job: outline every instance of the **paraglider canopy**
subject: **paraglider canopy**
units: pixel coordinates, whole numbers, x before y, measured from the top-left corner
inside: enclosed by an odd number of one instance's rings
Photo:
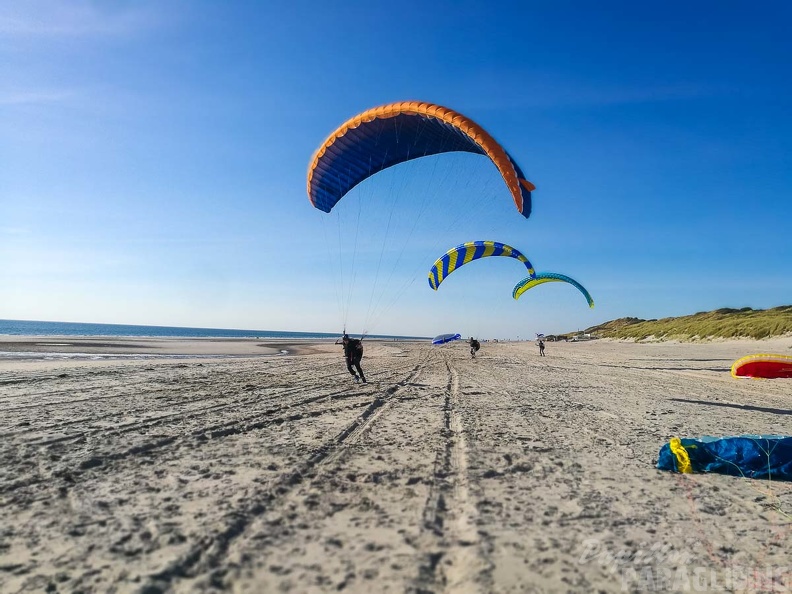
[[[310,201],[318,209],[328,213],[347,192],[367,178],[391,166],[421,157],[459,151],[484,155],[490,159],[499,171],[520,213],[527,218],[531,212],[531,192],[536,187],[526,179],[522,171],[507,152],[480,126],[468,118],[450,109],[429,103],[413,101],[388,104],[367,110],[344,123],[328,137],[316,152],[310,164],[307,177],[307,190]]]
[[[452,341],[461,339],[461,335],[459,333],[455,334],[444,334],[437,336],[432,340],[432,344],[435,345],[444,344]]]
[[[792,356],[776,354],[754,354],[738,359],[732,366],[731,373],[734,378],[747,377],[768,379],[777,378],[792,378]]]
[[[461,244],[450,250],[435,262],[428,274],[428,281],[431,288],[437,290],[442,281],[455,270],[468,263],[478,259],[495,256],[502,256],[514,258],[523,263],[528,270],[529,278],[534,278],[535,272],[532,264],[520,251],[513,247],[496,241],[472,241]]]
[[[594,302],[591,296],[585,288],[572,278],[562,274],[547,272],[549,273],[536,273],[534,277],[529,277],[519,282],[513,289],[513,297],[516,301],[524,293],[530,289],[539,285],[550,282],[564,282],[570,284],[579,290],[585,298],[590,308],[594,308]]]

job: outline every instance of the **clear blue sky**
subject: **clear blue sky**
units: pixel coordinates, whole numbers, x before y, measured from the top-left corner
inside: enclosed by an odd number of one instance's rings
[[[447,332],[513,338],[573,330],[623,316],[666,317],[729,306],[763,308],[792,303],[792,44],[789,2],[406,2],[63,2],[46,0],[0,4],[0,318],[335,332],[346,318],[352,332],[431,335]],[[372,210],[359,235],[354,266],[337,239],[339,223],[350,238],[349,224],[311,208],[305,193],[306,168],[315,149],[343,120],[378,104],[411,99],[440,103],[471,117],[501,142],[536,185],[532,217],[520,218],[483,157],[438,157],[440,172],[421,163],[366,182],[349,201],[431,190],[432,208],[453,204],[467,192],[493,211],[399,237]],[[566,273],[586,285],[597,305],[592,311],[573,288],[556,284],[540,286],[514,302],[510,290],[523,276],[516,261],[478,262],[454,274],[434,293],[424,279],[433,259],[459,242],[480,239],[502,240],[526,252],[538,270]],[[415,219],[415,205],[407,198],[392,211],[401,222]],[[353,268],[355,276],[349,315],[342,313]],[[410,246],[397,261],[390,252],[406,236]]]

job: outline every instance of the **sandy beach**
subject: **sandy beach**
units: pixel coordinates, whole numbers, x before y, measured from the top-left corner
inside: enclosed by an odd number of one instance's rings
[[[792,591],[792,485],[714,475],[675,475],[654,469],[659,448],[672,436],[792,434],[792,382],[736,380],[728,373],[733,360],[755,352],[792,353],[792,340],[636,344],[625,342],[548,343],[544,359],[533,342],[485,343],[474,361],[461,341],[440,347],[417,342],[368,342],[363,363],[370,384],[357,386],[345,369],[340,347],[328,342],[287,341],[0,337],[0,592],[459,592]]]

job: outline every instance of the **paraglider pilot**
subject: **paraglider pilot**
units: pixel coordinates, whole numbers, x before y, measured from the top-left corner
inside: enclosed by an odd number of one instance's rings
[[[353,375],[356,382],[362,380],[363,383],[367,383],[360,364],[363,354],[363,348],[362,341],[357,339],[352,339],[345,333],[342,338],[342,342],[348,370]]]
[[[478,340],[477,340],[472,337],[470,337],[469,341],[471,357],[475,359],[476,353],[480,348],[480,344]]]

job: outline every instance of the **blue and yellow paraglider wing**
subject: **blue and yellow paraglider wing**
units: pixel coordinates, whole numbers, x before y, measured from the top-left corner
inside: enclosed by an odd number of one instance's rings
[[[347,121],[331,134],[315,153],[308,170],[307,189],[310,202],[321,211],[329,212],[348,191],[367,178],[391,166],[425,156],[461,151],[485,155],[494,163],[508,188],[519,212],[527,218],[531,211],[531,191],[535,189],[508,153],[479,125],[462,115],[447,108],[425,102],[399,102],[370,109]]]
[[[428,274],[428,281],[431,288],[437,290],[442,281],[455,270],[468,263],[485,257],[498,256],[512,257],[523,263],[526,267],[531,278],[535,273],[533,266],[529,260],[517,249],[503,243],[492,241],[474,241],[461,244],[450,250],[435,262]]]
[[[544,283],[551,282],[565,282],[572,285],[580,291],[586,299],[590,308],[594,308],[594,302],[591,296],[585,288],[579,283],[568,276],[556,273],[536,273],[534,278],[529,277],[519,282],[513,289],[513,295],[514,299],[518,299],[524,293],[530,289]]]

